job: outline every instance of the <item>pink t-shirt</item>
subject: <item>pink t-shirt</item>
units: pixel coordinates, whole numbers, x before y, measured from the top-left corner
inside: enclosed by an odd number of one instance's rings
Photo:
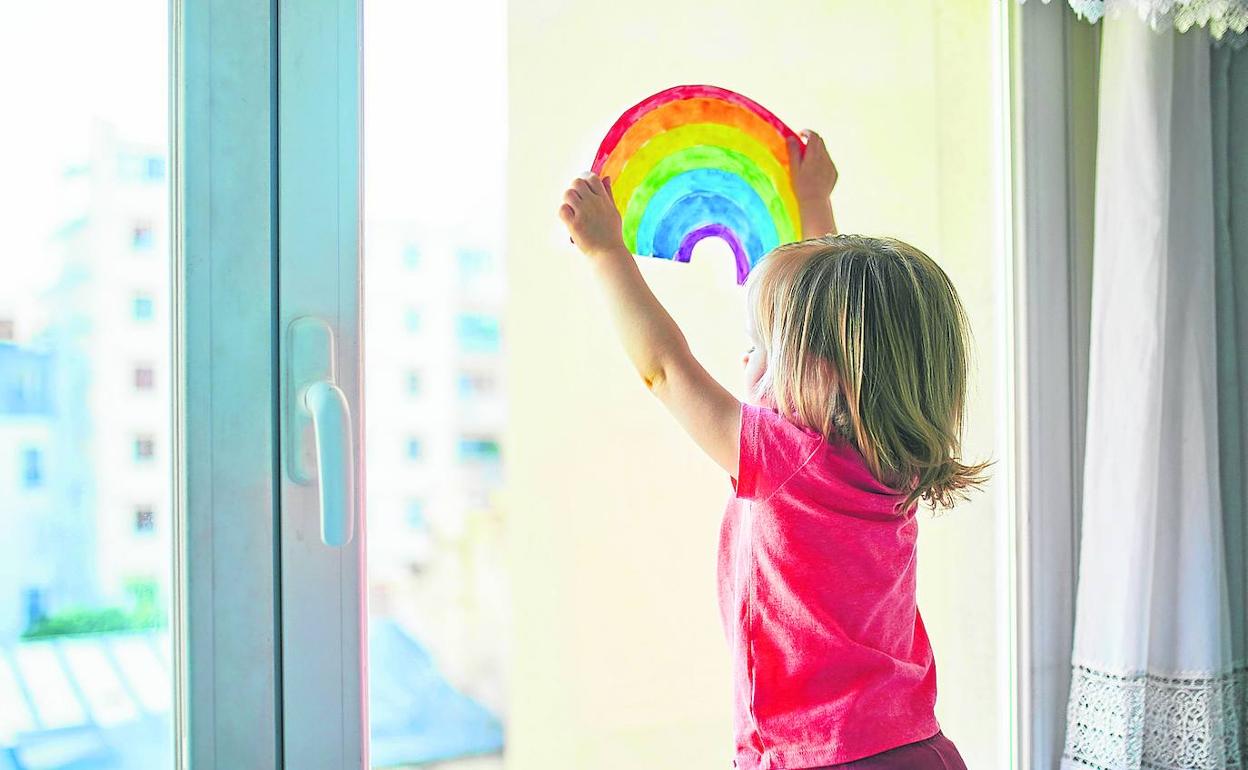
[[[736,766],[740,770],[788,770],[848,762],[933,736],[940,729],[934,715],[936,676],[933,655],[916,603],[916,509],[900,516],[892,511],[899,495],[875,480],[858,452],[847,441],[827,441],[817,432],[799,427],[767,408],[746,404],[742,408],[739,475],[721,527],[718,574],[721,616],[732,651]]]

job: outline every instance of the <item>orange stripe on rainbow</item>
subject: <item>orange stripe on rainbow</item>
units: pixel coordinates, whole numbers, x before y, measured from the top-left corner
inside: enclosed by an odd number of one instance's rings
[[[592,169],[602,177],[611,177],[615,205],[622,212],[624,241],[635,253],[687,262],[699,239],[718,236],[732,248],[737,262],[738,282],[743,282],[750,269],[771,249],[801,237],[800,212],[792,184],[787,141],[799,137],[772,113],[741,94],[713,86],[693,85],[670,88],[635,104],[615,122],[600,145]]]
[[[738,104],[713,98],[702,97],[668,102],[648,112],[627,128],[608,156],[599,173],[600,176],[617,178],[622,167],[637,150],[657,134],[691,123],[710,123],[735,127],[764,145],[787,172],[789,165],[787,148],[783,136],[767,121],[754,112]]]

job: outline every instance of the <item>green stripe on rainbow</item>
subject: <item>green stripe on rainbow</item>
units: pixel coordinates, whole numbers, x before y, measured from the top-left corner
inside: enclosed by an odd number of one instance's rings
[[[617,120],[601,144],[592,169],[601,176],[611,177],[616,204],[622,213],[625,241],[631,251],[643,255],[687,261],[696,242],[704,237],[720,237],[734,250],[738,281],[743,282],[750,269],[771,247],[800,238],[800,213],[792,186],[786,140],[797,135],[769,111],[742,95],[712,86],[680,86],[658,93],[634,106]]]
[[[628,236],[636,237],[636,228],[655,193],[679,174],[695,169],[715,169],[737,175],[756,192],[767,208],[781,242],[791,242],[798,239],[794,221],[797,210],[796,200],[786,202],[777,188],[784,188],[776,182],[787,180],[787,169],[782,168],[767,154],[760,162],[753,141],[727,127],[696,124],[665,132],[643,147],[625,166],[618,180],[613,178],[612,185],[617,202],[623,202],[625,239],[631,250],[637,245]]]

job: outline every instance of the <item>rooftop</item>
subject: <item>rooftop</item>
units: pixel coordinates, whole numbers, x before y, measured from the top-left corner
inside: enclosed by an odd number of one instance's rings
[[[151,770],[172,766],[169,637],[164,631],[71,636],[25,641],[0,649],[0,770]],[[373,767],[419,764],[460,757],[502,752],[503,738],[501,722],[479,703],[454,688],[440,673],[424,648],[396,624],[381,618],[370,623],[370,678],[371,755]]]

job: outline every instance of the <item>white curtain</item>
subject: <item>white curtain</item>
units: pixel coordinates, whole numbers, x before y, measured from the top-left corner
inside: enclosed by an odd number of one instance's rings
[[[1070,7],[1080,16],[1093,23],[1105,16],[1120,16],[1124,11],[1138,16],[1155,29],[1173,27],[1182,33],[1194,27],[1206,29],[1217,41],[1225,40],[1237,47],[1246,44],[1245,33],[1248,28],[1248,0],[1068,0]]]
[[[1245,664],[1248,659],[1248,448],[1248,152],[1248,50],[1237,53],[1219,47],[1212,56],[1211,91],[1213,139],[1216,263],[1215,267],[1218,368],[1219,450],[1225,546],[1230,606],[1232,657],[1238,663],[1239,687],[1237,694],[1241,764],[1248,764],[1248,727],[1244,724],[1248,706],[1248,686],[1244,686]]]
[[[1132,13],[1106,17],[1102,40],[1091,339],[1082,531],[1072,677],[1063,768],[1128,769],[1243,768],[1245,673],[1233,639],[1232,581],[1220,478],[1218,398],[1219,390],[1213,136],[1209,38],[1205,32],[1157,31]],[[1243,603],[1242,583],[1234,602]]]

